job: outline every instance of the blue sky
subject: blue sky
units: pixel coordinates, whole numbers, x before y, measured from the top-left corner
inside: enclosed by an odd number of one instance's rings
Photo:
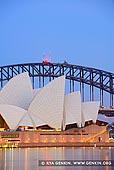
[[[81,65],[98,68],[112,72],[114,72],[114,0],[9,0],[0,0],[0,65],[5,65],[18,63],[41,62],[44,56],[48,57],[52,62],[62,62],[65,60],[72,64]]]

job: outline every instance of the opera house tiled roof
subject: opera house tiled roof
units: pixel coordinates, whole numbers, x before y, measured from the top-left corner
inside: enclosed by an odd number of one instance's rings
[[[5,86],[1,89],[0,94],[0,114],[7,124],[9,128],[10,129],[15,130],[20,126],[29,126],[35,128],[39,126],[46,125],[50,126],[51,128],[60,129],[61,129],[62,125],[64,130],[66,126],[67,125],[75,123],[79,126],[79,127],[84,126],[85,122],[91,120],[93,120],[93,122],[96,122],[98,112],[99,108],[99,103],[98,101],[86,102],[81,102],[81,96],[79,91],[74,92],[67,94],[64,93],[65,89],[65,76],[61,76],[53,80],[43,87],[44,88],[38,89],[33,89],[32,86],[30,78],[27,71],[16,76],[9,80]]]

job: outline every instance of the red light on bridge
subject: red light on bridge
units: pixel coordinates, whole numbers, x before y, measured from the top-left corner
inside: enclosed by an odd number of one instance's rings
[[[48,58],[44,58],[43,61],[45,63],[49,63],[49,59]]]

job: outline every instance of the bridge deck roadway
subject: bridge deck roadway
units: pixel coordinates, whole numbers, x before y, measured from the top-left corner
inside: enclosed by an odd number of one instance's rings
[[[98,113],[101,114],[103,114],[107,116],[112,117],[114,116],[114,109],[100,109]]]

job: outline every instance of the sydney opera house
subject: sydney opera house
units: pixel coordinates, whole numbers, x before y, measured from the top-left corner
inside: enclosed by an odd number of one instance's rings
[[[75,124],[76,127],[84,127],[87,121],[91,121],[96,122],[99,108],[99,103],[98,101],[88,102],[81,102],[81,96],[79,91],[74,92],[67,94],[65,94],[65,77],[64,75],[57,78],[53,80],[43,87],[44,88],[38,89],[33,89],[32,86],[30,78],[28,74],[28,72],[26,72],[16,76],[9,80],[9,82],[1,89],[0,94],[0,127],[2,128],[3,127],[12,130],[16,130],[21,127],[29,128],[38,129],[38,127],[45,127],[43,126],[53,129],[57,130],[55,131],[61,130],[65,130],[68,125]]]
[[[65,75],[61,76],[49,82],[48,84],[41,88],[35,89],[32,88],[32,84],[28,72],[24,72],[15,76],[6,83],[0,92],[0,147],[4,146],[4,144],[9,146],[12,142],[14,143],[18,143],[18,147],[22,147],[28,144],[27,147],[40,146],[69,146],[69,143],[77,146],[77,142],[80,143],[84,143],[98,141],[98,138],[105,142],[109,140],[108,133],[106,130],[106,125],[104,121],[99,123],[97,119],[98,115],[99,105],[99,101],[83,102],[81,100],[81,95],[79,91],[76,91],[71,93],[65,94]]]

